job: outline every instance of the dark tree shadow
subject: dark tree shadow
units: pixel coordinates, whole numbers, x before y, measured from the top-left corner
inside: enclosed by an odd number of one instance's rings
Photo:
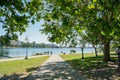
[[[27,72],[31,72],[37,69],[38,68],[40,67],[30,67],[32,68],[27,68],[26,70]]]
[[[117,64],[113,62],[111,62],[107,64],[102,63],[102,56],[97,57],[99,58],[93,57],[86,58],[84,59],[80,59],[68,60],[67,62],[73,66],[73,68],[80,72],[81,74],[85,76],[85,78],[93,80],[116,80],[120,79],[120,71],[118,69],[118,64]]]
[[[0,76],[0,80],[24,80],[25,77],[23,76],[26,74],[15,74],[15,73],[11,75],[5,75],[1,77]]]
[[[87,80],[85,79],[84,78],[84,77],[76,71],[72,69],[71,68],[69,64],[65,62],[61,62],[63,61],[59,62],[51,62],[46,65],[39,67],[32,75],[31,73],[28,77],[27,76],[25,80],[38,80],[36,79],[43,80]]]
[[[11,75],[6,75],[6,74],[2,76],[0,76],[0,80],[25,80],[26,76],[28,76],[28,74],[17,74],[15,73]],[[27,68],[26,70],[28,73],[33,71],[37,69],[39,67],[29,67],[31,68]]]
[[[102,56],[98,56],[96,59],[96,57],[92,57],[81,59],[68,60],[67,63],[63,61],[57,62],[50,62],[47,64],[43,66],[39,67],[27,68],[27,72],[32,72],[30,71],[36,70],[31,74],[30,74],[26,77],[25,78],[21,78],[21,76],[24,74],[15,74],[8,76],[4,76],[0,78],[0,80],[38,80],[36,79],[41,80],[89,80],[89,79],[94,80],[119,80],[120,78],[120,71],[118,69],[118,64],[112,62],[108,64],[106,64],[102,63]],[[70,67],[72,66],[75,70],[74,70]],[[83,77],[87,78],[85,79],[82,77],[85,76]],[[83,75],[84,76],[81,76],[81,74]]]

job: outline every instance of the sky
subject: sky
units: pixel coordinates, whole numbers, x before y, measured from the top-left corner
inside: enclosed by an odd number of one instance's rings
[[[38,30],[42,28],[42,26],[41,26],[43,22],[43,20],[39,21],[41,22],[36,22],[35,24],[31,24],[30,22],[29,27],[25,30],[27,31],[23,33],[23,34],[18,36],[18,40],[21,41],[25,41],[25,37],[28,36],[29,42],[43,43],[50,44],[52,43],[48,41],[47,38],[48,36],[44,34],[40,34],[42,33]],[[5,32],[0,26],[0,35],[4,35],[5,33]],[[1,27],[1,23],[0,25]]]

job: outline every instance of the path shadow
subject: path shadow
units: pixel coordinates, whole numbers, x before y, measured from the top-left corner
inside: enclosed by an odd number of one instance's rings
[[[112,62],[108,64],[106,64],[102,63],[102,56],[97,57],[99,58],[93,57],[91,57],[83,59],[78,59],[68,60],[67,62],[73,66],[73,68],[80,72],[81,74],[85,76],[85,78],[92,80],[116,80],[120,79],[120,71],[118,69],[118,65]]]
[[[87,77],[86,78],[94,80],[119,80],[120,78],[120,72],[117,71],[117,68],[105,68],[101,69],[94,69],[82,72],[83,75]]]
[[[38,68],[40,67],[31,67],[26,69],[27,72],[31,72],[37,69]]]
[[[84,76],[80,76],[82,75],[80,74],[76,71],[72,69],[71,68],[69,64],[65,62],[59,61],[61,62],[50,62],[46,65],[39,67],[32,75],[31,73],[28,77],[27,76],[25,80],[38,80],[36,79],[41,80],[86,80],[82,77]]]
[[[13,74],[11,75],[5,75],[0,77],[0,80],[24,80],[25,76],[24,78],[25,74]]]
[[[26,80],[26,76],[28,76],[28,74],[21,74],[23,73],[19,74],[13,73],[15,74],[10,75],[6,75],[6,74],[2,76],[0,76],[0,80]],[[28,73],[33,71],[37,69],[39,67],[29,67],[31,68],[27,68],[26,70]]]

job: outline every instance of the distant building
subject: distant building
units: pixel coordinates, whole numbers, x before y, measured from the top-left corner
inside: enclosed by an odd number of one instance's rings
[[[11,40],[10,43],[10,45],[14,47],[22,45],[21,44],[21,42],[19,41]]]
[[[53,44],[45,44],[48,45],[50,47],[59,47],[57,45]]]

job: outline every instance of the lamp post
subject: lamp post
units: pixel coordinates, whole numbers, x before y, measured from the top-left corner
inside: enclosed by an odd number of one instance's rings
[[[25,59],[28,59],[28,46],[29,40],[28,36],[25,37],[26,45],[26,54]]]

